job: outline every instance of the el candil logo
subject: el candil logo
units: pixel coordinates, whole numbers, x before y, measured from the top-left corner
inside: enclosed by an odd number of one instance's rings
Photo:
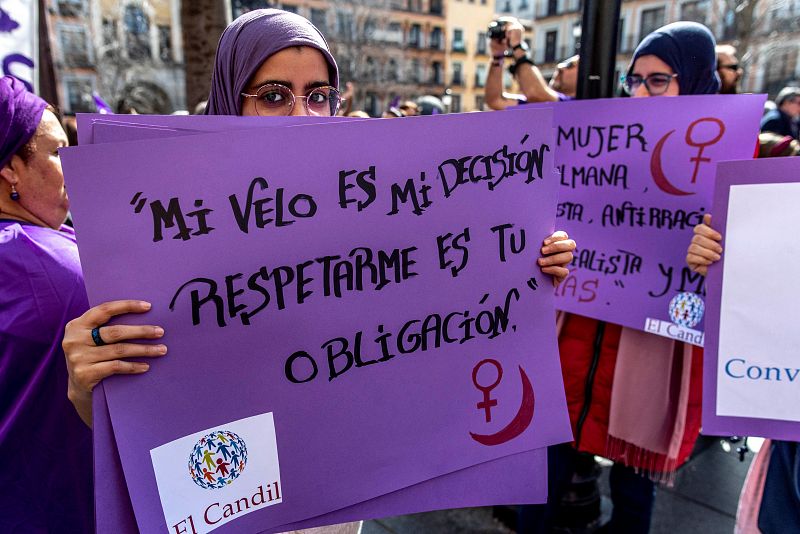
[[[197,485],[206,489],[216,489],[224,487],[232,483],[244,471],[247,461],[247,448],[243,439],[235,433],[224,430],[217,430],[206,435],[198,441],[190,454],[188,464],[190,476]]]

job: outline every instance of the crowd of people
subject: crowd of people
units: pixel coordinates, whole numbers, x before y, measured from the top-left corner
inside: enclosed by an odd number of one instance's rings
[[[168,347],[155,341],[165,334],[159,325],[106,325],[113,317],[149,311],[150,304],[136,299],[108,302],[89,308],[74,233],[66,224],[69,204],[57,151],[69,143],[55,110],[9,75],[0,81],[0,263],[5,282],[0,289],[0,388],[4,401],[0,409],[0,532],[91,532],[93,528],[91,460],[92,391],[105,377],[149,372],[147,359],[165,357]],[[519,532],[551,532],[572,478],[598,455],[614,460],[610,481],[614,515],[600,531],[636,534],[649,532],[657,483],[668,482],[689,458],[700,431],[702,349],[673,340],[576,315],[560,314],[556,323],[567,400],[575,441],[549,448],[549,504],[521,508]],[[272,116],[285,115],[369,117],[348,107],[354,88],[348,83],[341,94],[337,64],[322,33],[307,20],[296,14],[270,9],[252,11],[235,20],[223,33],[217,51],[209,98],[201,110],[208,115]],[[633,98],[737,92],[742,72],[732,46],[717,46],[709,29],[697,23],[677,22],[652,32],[638,45],[622,84]],[[579,56],[562,60],[549,83],[531,59],[519,20],[506,18],[499,36],[491,40],[492,57],[486,85],[486,105],[497,110],[532,102],[560,102],[575,98]],[[759,489],[748,485],[740,517],[765,534],[800,528],[800,503],[797,443],[773,442],[760,455],[773,457]],[[759,157],[797,155],[800,88],[786,88],[776,97],[776,108],[763,116]],[[546,237],[534,263],[557,284],[566,277],[577,244],[562,231]],[[687,265],[700,274],[721,257],[720,235],[708,214],[687,245]],[[382,115],[386,118],[445,113],[441,100],[429,94],[416,100],[394,101]],[[672,373],[677,379],[659,398],[636,384],[661,382]],[[509,67],[522,93],[503,92],[503,70]],[[356,532],[359,524],[338,526],[337,532]]]

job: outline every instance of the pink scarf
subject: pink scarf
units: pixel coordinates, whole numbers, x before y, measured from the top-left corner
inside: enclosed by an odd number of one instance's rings
[[[737,512],[734,534],[761,534],[758,525],[758,520],[771,453],[771,440],[765,440],[760,450],[751,464],[740,496]]]
[[[636,468],[638,472],[658,482],[673,483],[680,449],[684,436],[689,397],[692,356],[692,346],[671,339],[623,327],[620,339],[612,389],[607,449],[606,454],[608,458]],[[565,314],[559,312],[557,316],[557,331],[559,335],[564,322]]]
[[[692,356],[692,346],[671,339],[623,327],[620,340],[614,376],[610,410],[608,450],[609,458],[631,465],[638,466],[638,471],[656,481],[672,484],[684,435],[689,397]],[[666,457],[666,463],[657,456]]]

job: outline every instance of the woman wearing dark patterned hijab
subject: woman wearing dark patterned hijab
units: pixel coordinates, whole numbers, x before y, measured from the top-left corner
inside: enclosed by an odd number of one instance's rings
[[[714,94],[719,91],[720,83],[716,68],[715,40],[709,29],[701,24],[693,22],[676,22],[662,27],[646,36],[635,50],[626,81],[626,88],[632,96],[664,96]]]

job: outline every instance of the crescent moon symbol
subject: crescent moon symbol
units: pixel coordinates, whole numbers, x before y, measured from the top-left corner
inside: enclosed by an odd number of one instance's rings
[[[534,415],[534,405],[535,401],[533,388],[529,379],[520,365],[519,369],[521,378],[523,394],[520,409],[512,421],[505,427],[497,433],[488,435],[478,434],[470,432],[470,436],[477,442],[487,446],[493,446],[505,443],[517,437],[521,434],[529,427]]]
[[[666,193],[677,196],[693,195],[694,193],[681,190],[674,186],[667,178],[663,171],[661,159],[664,144],[667,140],[676,130],[672,130],[659,140],[655,148],[651,157],[651,172],[654,182],[660,189]]]

